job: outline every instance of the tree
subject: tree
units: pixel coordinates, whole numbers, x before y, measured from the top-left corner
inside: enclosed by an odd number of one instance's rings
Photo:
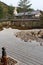
[[[8,9],[8,16],[10,17],[14,16],[13,15],[14,8],[11,6],[9,6]]]
[[[3,18],[3,9],[0,5],[0,19]]]
[[[7,14],[8,8],[7,10],[8,7],[9,6],[4,3],[0,1],[0,18],[4,18],[3,19],[7,18]]]
[[[40,16],[40,20],[43,21],[43,11],[40,11],[41,15]]]
[[[30,6],[33,5],[29,3],[31,2],[27,0],[20,0],[19,4],[17,5],[23,10],[21,11],[25,12],[30,10]]]

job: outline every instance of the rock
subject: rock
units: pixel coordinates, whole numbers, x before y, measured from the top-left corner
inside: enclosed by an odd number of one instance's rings
[[[34,31],[30,30],[32,31],[27,30],[23,30],[21,31],[17,33],[16,32],[16,37],[20,38],[26,42],[30,39],[33,40],[38,40],[39,37],[43,36],[43,30],[32,30]]]
[[[43,46],[42,42],[41,41],[40,46]]]
[[[18,63],[19,62],[15,60],[9,57],[8,56],[7,61],[8,65],[17,65]],[[1,63],[1,57],[0,60],[0,65],[4,65]]]
[[[24,41],[27,42],[29,40],[26,38],[24,38]]]

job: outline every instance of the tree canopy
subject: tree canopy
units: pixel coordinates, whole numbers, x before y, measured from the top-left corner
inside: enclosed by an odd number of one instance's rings
[[[13,16],[13,12],[14,8],[13,6],[9,6],[6,4],[0,1],[0,19],[3,18],[1,19],[5,18],[3,19],[7,18],[5,19],[12,17]]]
[[[3,18],[3,9],[0,5],[0,19]]]
[[[30,8],[32,4],[31,5],[29,0],[20,0],[19,5],[18,3],[18,7],[20,7],[24,13],[25,12],[30,10],[34,10]]]
[[[39,11],[41,12],[40,19],[42,22],[43,20],[43,11]]]
[[[9,18],[13,17],[13,15],[14,7],[10,6],[8,8],[8,16]]]

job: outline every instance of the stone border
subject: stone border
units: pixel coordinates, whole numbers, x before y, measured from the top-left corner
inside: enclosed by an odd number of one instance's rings
[[[19,65],[20,61],[17,61],[19,60],[12,58],[14,57],[8,56],[9,57],[18,62],[14,65]]]

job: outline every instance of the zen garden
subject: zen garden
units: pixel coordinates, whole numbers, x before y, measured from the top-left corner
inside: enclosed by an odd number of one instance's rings
[[[15,6],[6,4],[3,0],[1,1],[0,2],[0,65],[43,65],[43,10],[36,9],[32,8],[32,4],[30,0],[19,0],[17,4],[19,5]],[[11,0],[12,3],[15,3],[13,2],[15,1]],[[7,3],[7,0],[6,1]]]

